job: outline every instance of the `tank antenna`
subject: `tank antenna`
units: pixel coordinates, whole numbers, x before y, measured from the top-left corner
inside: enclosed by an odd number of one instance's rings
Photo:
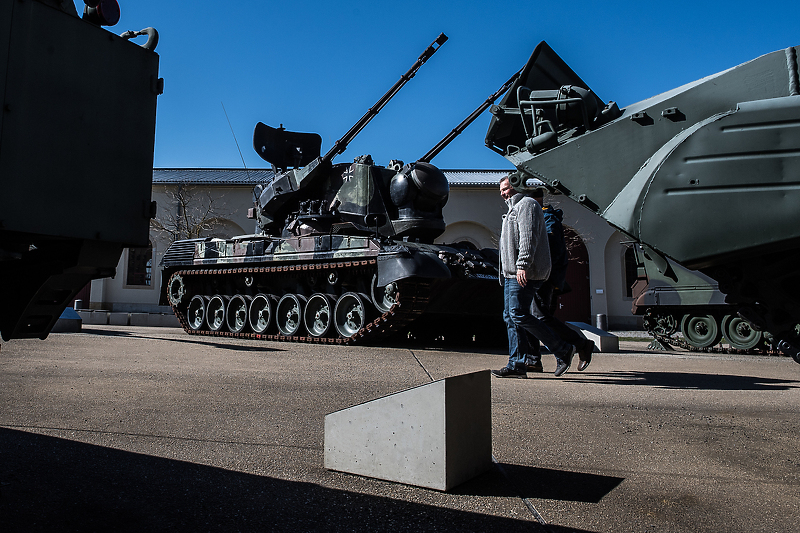
[[[244,167],[246,171],[248,170],[239,145],[238,141],[236,137],[227,113],[223,102],[221,102],[222,107],[231,131],[238,151]]]

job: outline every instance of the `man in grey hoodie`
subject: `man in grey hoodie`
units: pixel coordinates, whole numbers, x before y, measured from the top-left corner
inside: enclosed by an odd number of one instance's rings
[[[560,376],[568,370],[576,350],[575,346],[566,343],[544,324],[530,313],[531,305],[536,291],[549,276],[551,267],[549,246],[545,224],[541,208],[537,202],[529,197],[514,191],[506,177],[500,181],[500,192],[509,207],[509,211],[503,218],[500,243],[500,279],[504,292],[504,318],[507,328],[509,344],[509,361],[507,366],[499,370],[492,370],[492,374],[498,377],[527,377],[526,358],[529,348],[525,332],[540,340],[555,356],[557,361],[555,375]]]

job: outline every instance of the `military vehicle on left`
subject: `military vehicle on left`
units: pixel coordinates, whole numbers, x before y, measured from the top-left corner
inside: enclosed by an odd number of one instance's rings
[[[5,340],[16,338],[45,338],[71,300],[91,279],[112,276],[124,248],[148,246],[150,216],[154,213],[151,195],[157,95],[162,93],[163,81],[158,76],[157,33],[153,28],[116,35],[101,27],[115,25],[121,16],[117,0],[86,0],[82,18],[71,1],[45,0],[7,0],[0,9],[0,211],[0,276],[4,283],[0,308],[0,333]],[[130,40],[139,36],[148,38],[142,45]]]

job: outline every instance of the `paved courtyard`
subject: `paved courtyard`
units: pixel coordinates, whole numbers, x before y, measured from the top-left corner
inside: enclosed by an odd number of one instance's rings
[[[800,367],[789,358],[647,352],[645,342],[621,342],[620,354],[597,354],[585,373],[573,369],[560,380],[548,372],[523,379],[492,379],[493,454],[498,464],[489,472],[446,493],[324,470],[323,465],[323,417],[333,411],[451,375],[504,366],[503,353],[449,348],[317,346],[197,337],[169,328],[85,326],[81,334],[53,334],[46,340],[14,340],[0,347],[0,531],[408,531],[673,532],[696,531],[755,532],[795,531],[800,520]],[[553,372],[554,359],[545,355],[545,369]]]

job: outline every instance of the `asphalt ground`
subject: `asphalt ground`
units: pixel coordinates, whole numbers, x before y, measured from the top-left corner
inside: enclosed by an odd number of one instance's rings
[[[327,413],[440,378],[505,365],[507,355],[460,348],[315,346],[190,336],[177,329],[98,326],[85,326],[82,334],[53,334],[46,340],[16,340],[2,344],[0,356],[0,531],[394,531],[683,532],[689,531],[770,532],[796,531],[800,520],[800,420],[800,365],[785,357],[646,352],[646,342],[622,342],[619,354],[597,354],[585,373],[572,369],[560,379],[548,374],[529,374],[529,379],[492,379],[493,453],[498,463],[490,471],[446,493],[325,470],[323,466],[323,418]],[[554,358],[544,356],[545,369],[553,372]]]

